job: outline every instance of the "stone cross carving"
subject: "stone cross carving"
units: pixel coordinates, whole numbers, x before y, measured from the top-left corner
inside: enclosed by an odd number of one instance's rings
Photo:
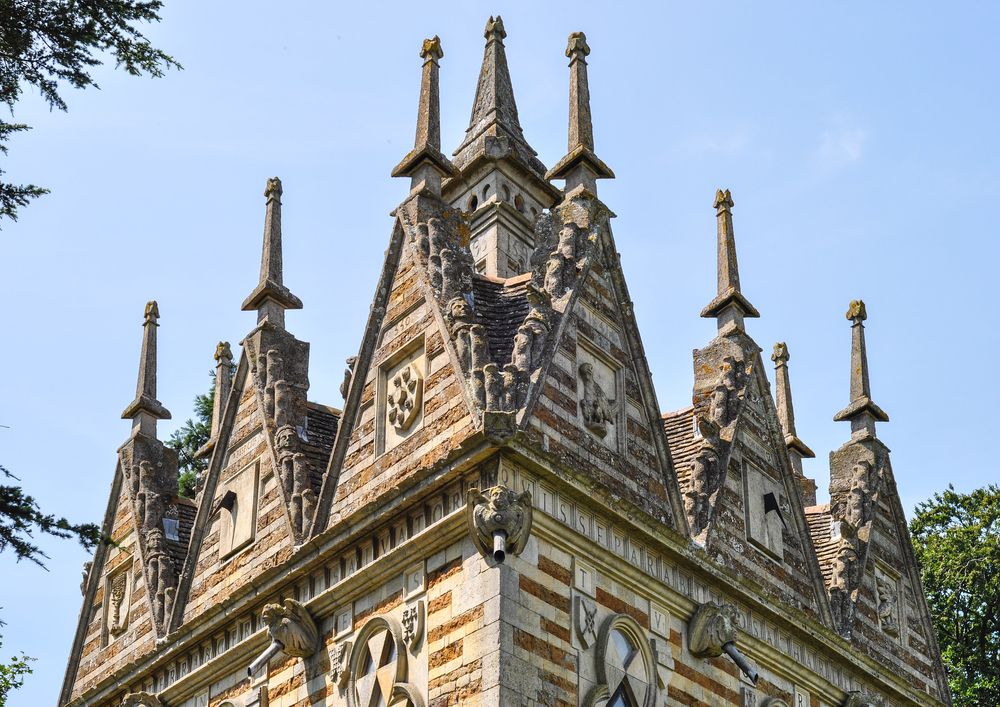
[[[580,409],[586,428],[600,438],[604,438],[608,433],[608,425],[616,425],[615,400],[609,398],[594,376],[593,365],[589,362],[580,363],[578,370],[582,387],[582,394],[580,402]]]
[[[532,504],[530,490],[519,494],[503,485],[497,485],[482,492],[474,488],[469,490],[467,500],[467,525],[475,545],[484,557],[491,559],[498,564],[502,563],[508,553],[516,556],[523,550],[530,534],[532,522]]]
[[[306,658],[315,653],[319,646],[319,631],[307,609],[298,601],[288,598],[282,604],[272,603],[265,606],[262,611],[262,619],[272,640],[281,644],[285,653],[290,656]]]

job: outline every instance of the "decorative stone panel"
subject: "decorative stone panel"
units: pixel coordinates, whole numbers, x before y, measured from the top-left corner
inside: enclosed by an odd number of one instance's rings
[[[379,377],[378,411],[378,447],[380,454],[391,450],[421,427],[423,419],[423,401],[424,383],[427,373],[425,350],[422,339],[382,365]]]

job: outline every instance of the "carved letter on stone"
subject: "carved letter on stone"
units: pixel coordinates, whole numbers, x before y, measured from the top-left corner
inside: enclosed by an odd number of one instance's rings
[[[505,486],[499,484],[482,492],[474,488],[469,490],[467,501],[467,522],[469,531],[476,546],[483,555],[499,564],[503,562],[507,553],[518,555],[523,549],[530,534],[532,519],[531,491],[518,494]]]
[[[399,370],[388,384],[387,399],[387,414],[389,423],[393,425],[398,433],[405,433],[414,423],[420,411],[423,389],[423,380],[416,366],[411,363]]]
[[[267,604],[262,611],[262,619],[272,640],[279,642],[286,654],[295,657],[309,657],[317,650],[319,642],[318,628],[305,607],[294,599],[288,598],[281,604]]]
[[[597,436],[603,439],[608,433],[608,424],[615,425],[615,400],[608,398],[605,392],[594,377],[593,364],[585,362],[580,365],[578,370],[582,384],[582,397],[580,401],[580,409],[586,428]]]

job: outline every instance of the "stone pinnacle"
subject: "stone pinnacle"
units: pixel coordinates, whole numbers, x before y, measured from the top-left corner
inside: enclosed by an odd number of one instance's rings
[[[759,313],[741,292],[732,214],[734,203],[729,190],[718,189],[713,204],[717,212],[717,295],[705,308],[701,313],[702,317],[717,319],[719,331],[728,330],[732,327],[739,331],[743,331],[743,319],[747,317],[753,318],[760,317]]]
[[[815,458],[815,454],[796,434],[794,413],[788,368],[787,364],[790,357],[787,346],[783,341],[775,344],[771,358],[775,363],[776,387],[776,406],[790,460],[799,484],[804,505],[811,506],[816,505],[816,482],[804,476],[802,458]]]
[[[411,177],[411,194],[426,189],[440,196],[442,177],[454,176],[455,168],[440,150],[439,60],[444,56],[439,37],[423,40],[420,56],[424,59],[420,91],[414,147],[392,171],[392,177]]]
[[[834,421],[851,421],[853,434],[875,434],[875,423],[879,421],[888,421],[888,415],[871,400],[867,355],[863,322],[867,319],[866,307],[862,300],[852,300],[845,317],[852,322],[852,339],[850,385],[851,402],[847,407],[836,414]]]
[[[580,185],[596,193],[596,180],[602,178],[615,178],[612,170],[594,154],[594,142],[586,57],[591,53],[584,32],[573,32],[569,36],[565,54],[570,60],[569,120],[568,133],[568,152],[546,175],[546,179],[565,179],[567,192]]]
[[[156,419],[170,419],[170,412],[156,399],[157,389],[157,346],[156,331],[158,324],[159,313],[156,301],[149,301],[144,308],[143,335],[136,391],[136,397],[122,413],[122,419],[133,419],[133,433],[138,432],[156,438]]]
[[[302,309],[302,302],[283,285],[282,243],[281,226],[281,203],[282,187],[280,179],[275,177],[268,180],[264,193],[267,202],[259,283],[243,303],[242,311],[258,311],[258,323],[268,320],[271,324],[284,329],[284,310],[289,309]]]

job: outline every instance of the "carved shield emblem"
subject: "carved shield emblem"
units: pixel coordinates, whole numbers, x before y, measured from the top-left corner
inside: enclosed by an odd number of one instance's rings
[[[423,379],[415,364],[409,364],[396,373],[389,382],[386,397],[387,417],[389,422],[399,433],[403,433],[410,429],[419,414],[422,398]]]

